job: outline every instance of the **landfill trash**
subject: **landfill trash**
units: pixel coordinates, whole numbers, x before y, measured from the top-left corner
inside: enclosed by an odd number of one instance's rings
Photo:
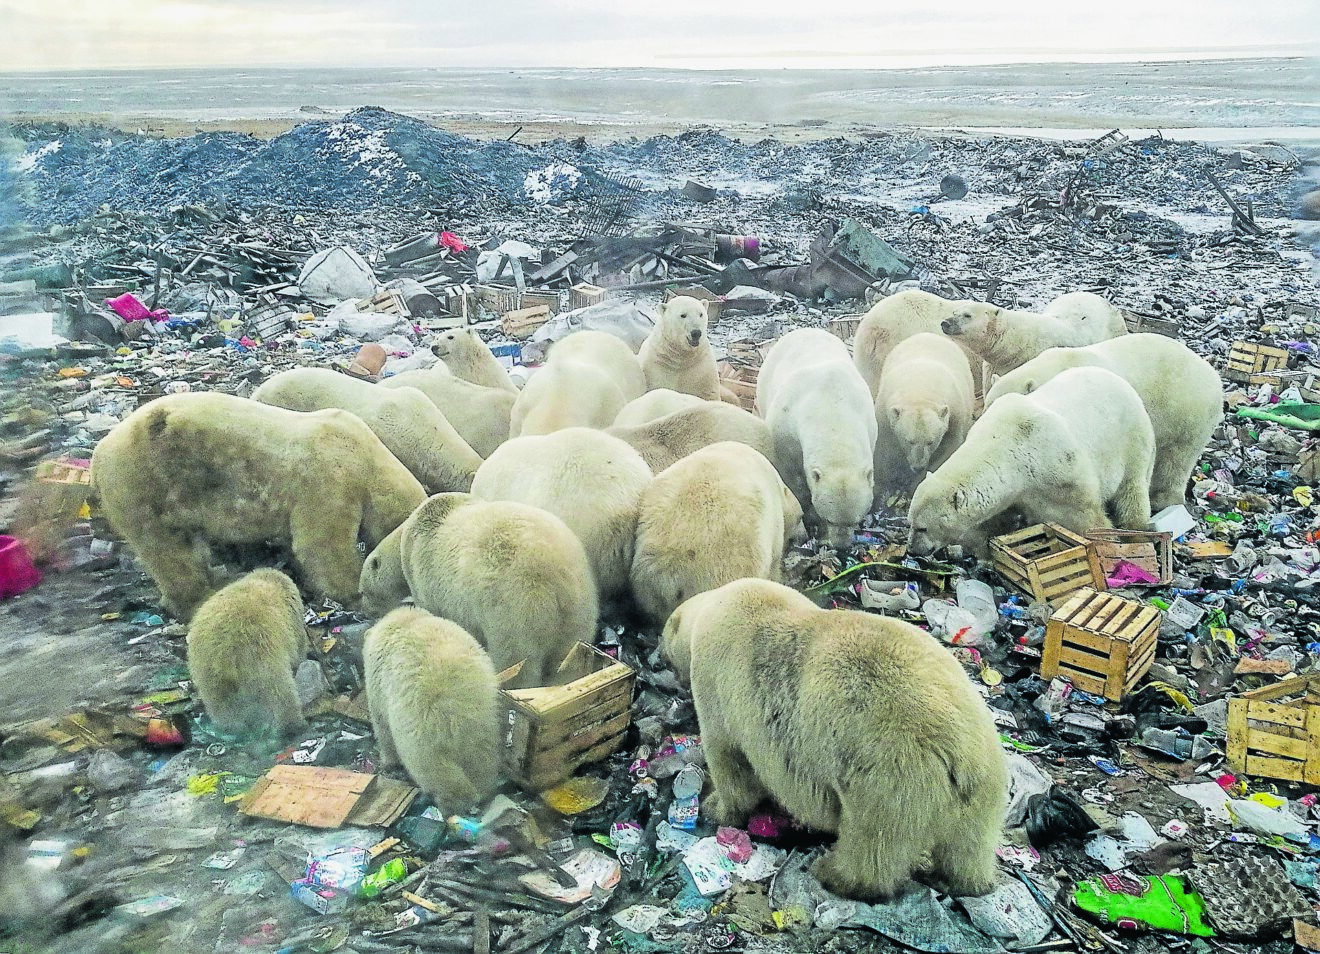
[[[1181,728],[1172,730],[1151,727],[1144,730],[1140,737],[1140,743],[1143,747],[1182,760],[1193,759],[1197,761],[1204,761],[1215,751],[1215,747],[1202,736],[1193,736]]]
[[[1181,537],[1196,526],[1196,521],[1187,510],[1184,505],[1179,504],[1164,508],[1151,518],[1151,530],[1155,532],[1166,532],[1171,534],[1175,539]]]
[[[1027,887],[1018,879],[1001,875],[990,893],[979,897],[963,897],[958,900],[975,927],[987,936],[1012,941],[1018,948],[1041,943],[1053,930],[1053,921],[1036,901]]]
[[[1206,903],[1184,876],[1170,875],[1154,877],[1125,874],[1111,874],[1077,884],[1073,893],[1073,903],[1079,910],[1095,916],[1102,924],[1132,930],[1157,930],[1202,936],[1215,936],[1215,931],[1206,921]]]
[[[0,317],[0,355],[50,349],[69,343],[69,339],[55,333],[53,329],[57,315],[49,312],[11,314]]]
[[[1310,917],[1314,915],[1311,905],[1290,882],[1287,873],[1278,862],[1259,856],[1245,856],[1210,860],[1197,864],[1190,873],[1192,882],[1205,901],[1209,921],[1222,936],[1255,937],[1267,932],[1281,933],[1293,918]]]
[[[1079,802],[1056,785],[1046,793],[1030,795],[1026,801],[1025,826],[1031,845],[1039,848],[1065,837],[1082,837],[1096,829],[1097,825]]]
[[[1005,826],[1010,829],[1021,825],[1027,817],[1029,800],[1033,796],[1047,794],[1053,785],[1053,781],[1030,760],[1017,753],[1008,753],[1004,758],[1010,774],[1009,781],[1009,805],[1006,813]]]
[[[998,954],[1005,949],[998,941],[979,932],[964,915],[940,904],[932,890],[925,886],[913,884],[908,886],[892,901],[882,904],[868,904],[838,899],[826,901],[814,912],[817,926],[828,929],[864,926],[914,950],[930,952],[961,952],[965,954]]]
[[[917,584],[911,581],[881,581],[865,579],[861,581],[859,597],[863,607],[887,612],[914,611],[921,605],[920,594]]]
[[[594,888],[609,890],[617,885],[622,873],[622,868],[618,861],[592,849],[583,849],[561,864],[561,868],[575,881],[572,887],[566,887],[557,882],[550,874],[540,871],[520,876],[518,880],[536,894],[558,901],[571,904],[578,904],[590,897]]]
[[[297,278],[297,284],[302,294],[315,301],[330,302],[365,298],[375,293],[378,283],[371,268],[356,251],[346,246],[336,246],[314,254],[305,261]]]
[[[141,771],[134,765],[111,751],[102,749],[94,753],[88,765],[86,772],[88,780],[99,791],[105,793],[116,792],[136,784],[142,777]]]
[[[1244,827],[1261,834],[1283,836],[1309,840],[1309,825],[1288,811],[1286,806],[1280,809],[1270,808],[1258,801],[1249,799],[1228,799],[1226,807],[1236,826]]]
[[[642,308],[637,302],[621,298],[615,298],[593,305],[560,313],[535,330],[528,345],[523,346],[524,355],[529,353],[543,355],[552,343],[580,330],[604,331],[616,335],[637,352],[650,333],[656,319],[655,315]]]
[[[673,787],[673,798],[668,811],[668,822],[672,827],[692,831],[696,826],[700,808],[699,798],[705,776],[703,771],[695,765],[687,765],[674,776]]]
[[[42,579],[41,571],[35,566],[23,541],[11,536],[0,535],[0,600],[8,599],[26,592],[39,584]]]
[[[295,674],[295,685],[300,703],[305,708],[328,696],[331,692],[331,687],[318,661],[308,659],[300,663]]]

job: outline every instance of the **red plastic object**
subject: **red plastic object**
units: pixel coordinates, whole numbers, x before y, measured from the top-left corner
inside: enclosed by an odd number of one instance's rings
[[[0,600],[7,599],[20,594],[34,587],[41,582],[42,574],[34,565],[22,541],[13,537],[0,535]]]

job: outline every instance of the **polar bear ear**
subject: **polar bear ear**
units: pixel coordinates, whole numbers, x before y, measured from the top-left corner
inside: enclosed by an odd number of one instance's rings
[[[810,469],[809,474],[810,480],[815,483],[819,483],[823,477],[823,473],[819,467],[814,466]]]
[[[968,501],[967,491],[962,487],[954,491],[951,501],[954,511],[961,511],[966,508]]]
[[[895,427],[901,418],[901,407],[897,406],[889,406],[886,410],[891,427]]]
[[[950,409],[948,405],[941,405],[936,408],[936,415],[942,423],[947,423],[950,413]]]

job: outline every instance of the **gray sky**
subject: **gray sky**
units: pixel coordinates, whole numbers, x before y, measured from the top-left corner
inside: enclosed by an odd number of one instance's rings
[[[426,0],[61,0],[0,0],[0,22],[9,38],[1,70],[254,65],[281,66],[526,66],[733,68],[826,67],[873,68],[1034,60],[1153,59],[1198,55],[1313,55],[1320,52],[1318,0],[1117,0],[1073,4],[1052,0],[817,0],[812,4],[794,0],[652,0],[490,0],[474,3]]]

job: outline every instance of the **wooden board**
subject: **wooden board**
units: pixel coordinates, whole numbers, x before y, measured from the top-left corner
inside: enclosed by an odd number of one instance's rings
[[[276,765],[252,787],[239,804],[240,811],[247,815],[323,828],[335,828],[345,824],[360,825],[388,825],[401,816],[418,792],[417,788],[377,776],[334,768],[292,765]]]

